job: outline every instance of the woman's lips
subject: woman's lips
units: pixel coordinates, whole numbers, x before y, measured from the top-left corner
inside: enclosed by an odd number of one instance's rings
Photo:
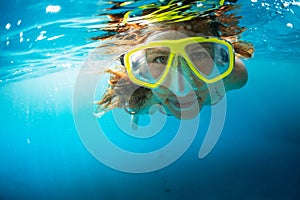
[[[187,100],[179,101],[176,99],[177,100],[169,99],[168,100],[168,101],[174,108],[179,109],[184,109],[189,108],[194,105],[194,104],[198,102],[198,99],[194,98],[196,99]]]

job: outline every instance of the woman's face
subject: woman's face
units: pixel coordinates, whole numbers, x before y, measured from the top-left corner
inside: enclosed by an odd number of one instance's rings
[[[172,63],[171,69],[163,84],[152,90],[153,94],[163,107],[166,113],[174,116],[180,119],[190,119],[196,116],[204,105],[213,105],[220,101],[225,94],[226,90],[241,88],[247,82],[247,71],[241,61],[236,62],[233,70],[230,75],[219,81],[211,84],[207,84],[195,76],[186,65],[184,59],[178,57],[176,61]],[[164,40],[176,40],[192,36],[199,36],[199,35],[188,32],[167,31],[150,36],[146,42]],[[202,56],[201,62],[205,67],[206,73],[211,73],[213,62],[209,57],[205,56],[205,53],[210,53],[200,48],[194,50],[196,56]],[[159,59],[156,63],[164,62],[164,57],[160,55]],[[161,52],[155,52],[155,54],[149,54],[150,60],[152,55],[163,54]],[[154,67],[151,72],[154,76],[156,73]]]

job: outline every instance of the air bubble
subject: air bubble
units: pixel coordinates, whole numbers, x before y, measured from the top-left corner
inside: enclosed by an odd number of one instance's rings
[[[48,5],[46,8],[46,13],[56,13],[60,11],[61,9],[62,8],[58,5]]]
[[[293,24],[291,23],[287,23],[286,26],[290,28],[293,28]]]
[[[11,26],[10,22],[9,24],[8,22],[5,27],[8,31],[9,30]]]

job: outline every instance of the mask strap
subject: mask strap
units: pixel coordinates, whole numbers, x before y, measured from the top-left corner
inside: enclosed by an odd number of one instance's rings
[[[121,65],[125,66],[124,59],[125,54],[123,54],[119,57]]]

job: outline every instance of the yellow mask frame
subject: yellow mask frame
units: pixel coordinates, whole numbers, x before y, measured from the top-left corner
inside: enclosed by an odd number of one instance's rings
[[[234,50],[232,46],[228,41],[213,37],[189,37],[181,39],[173,40],[165,40],[153,41],[146,44],[138,47],[130,51],[124,55],[124,64],[128,75],[130,79],[133,83],[153,89],[161,85],[166,78],[172,66],[172,63],[176,55],[180,55],[186,60],[187,64],[193,73],[201,80],[208,84],[216,82],[222,79],[230,74],[234,66]],[[223,45],[227,47],[229,55],[228,56],[228,62],[229,64],[228,69],[217,76],[212,78],[210,78],[202,73],[199,72],[193,64],[186,52],[185,47],[190,44],[194,44],[197,43],[215,43]],[[143,81],[135,77],[134,73],[132,71],[132,63],[130,59],[132,55],[138,51],[148,48],[154,48],[157,47],[166,47],[170,49],[170,53],[167,64],[166,63],[166,68],[158,80],[154,83]]]

